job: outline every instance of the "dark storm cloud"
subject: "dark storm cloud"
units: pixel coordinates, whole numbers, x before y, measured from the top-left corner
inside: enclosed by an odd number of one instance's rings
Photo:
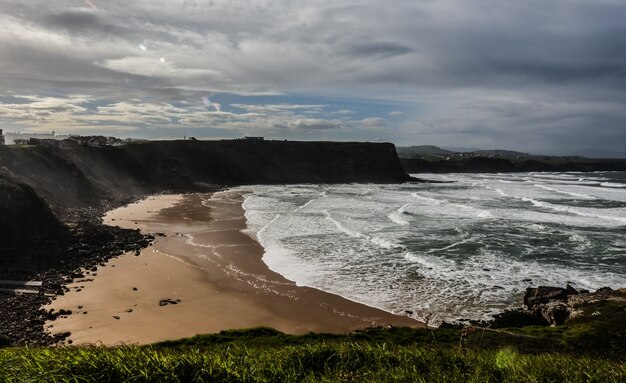
[[[124,38],[131,38],[136,35],[136,31],[126,26],[122,25],[119,21],[109,17],[102,12],[98,12],[90,8],[71,8],[58,13],[45,15],[42,20],[42,25],[54,29],[66,31],[73,34],[89,34],[95,37],[105,38],[113,36],[118,36]]]
[[[353,56],[362,57],[386,58],[390,57],[397,56],[413,52],[413,49],[403,44],[392,42],[363,42],[350,45],[346,48],[346,53]]]

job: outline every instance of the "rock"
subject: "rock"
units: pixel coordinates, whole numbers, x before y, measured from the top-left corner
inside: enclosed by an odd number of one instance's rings
[[[529,326],[544,326],[550,323],[540,315],[539,316],[534,312],[521,309],[516,310],[507,310],[499,314],[493,316],[493,320],[489,323],[489,327],[494,328],[520,327]]]
[[[559,287],[540,286],[536,288],[527,288],[524,298],[524,303],[530,311],[538,304],[544,304],[550,301],[555,300],[560,300],[564,301],[567,300],[567,290]]]
[[[180,299],[176,299],[176,300],[168,298],[167,298],[159,301],[159,306],[165,306],[171,304],[178,304],[180,301]]]
[[[596,293],[607,294],[611,294],[615,292],[616,291],[609,287],[603,287],[596,290]]]
[[[541,309],[541,316],[551,325],[561,325],[569,318],[570,314],[569,307],[565,303],[556,301],[552,301],[545,304]]]
[[[569,284],[567,284],[566,287],[566,291],[568,295],[578,295],[579,293],[579,291],[577,290]]]

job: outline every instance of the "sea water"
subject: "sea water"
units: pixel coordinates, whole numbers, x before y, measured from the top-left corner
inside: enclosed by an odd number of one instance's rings
[[[485,319],[506,308],[520,306],[525,288],[540,285],[564,286],[567,282],[580,289],[596,289],[603,286],[626,287],[626,172],[589,173],[564,173],[469,174],[419,175],[420,178],[444,182],[438,183],[311,185],[252,186],[239,189],[246,192],[244,206],[249,233],[265,248],[264,260],[270,268],[302,286],[310,286],[395,313],[409,315],[435,324],[443,320]]]

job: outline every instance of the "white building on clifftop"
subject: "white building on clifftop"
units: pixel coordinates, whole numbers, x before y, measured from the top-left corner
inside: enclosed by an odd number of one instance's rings
[[[23,140],[27,141],[31,138],[44,139],[55,139],[56,136],[54,130],[50,133],[23,133],[19,132],[5,133],[4,136],[4,145],[12,145],[16,144],[15,140]]]

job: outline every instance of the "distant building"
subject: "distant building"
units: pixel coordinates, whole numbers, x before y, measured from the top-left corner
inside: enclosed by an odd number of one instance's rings
[[[79,146],[101,147],[110,146],[119,146],[127,144],[129,142],[115,137],[95,136],[70,136],[62,141],[62,145],[66,147]]]
[[[17,142],[22,142],[26,141],[26,142],[32,138],[44,140],[51,139],[55,139],[54,131],[48,134],[44,133],[23,133],[19,132],[7,133],[4,134],[4,140],[6,145],[13,145],[19,143]]]
[[[249,136],[245,136],[241,138],[244,140],[249,141],[259,142],[264,141],[264,137],[257,137]]]
[[[4,145],[5,143],[5,139],[3,134],[3,130],[1,128],[0,130],[0,145]]]

